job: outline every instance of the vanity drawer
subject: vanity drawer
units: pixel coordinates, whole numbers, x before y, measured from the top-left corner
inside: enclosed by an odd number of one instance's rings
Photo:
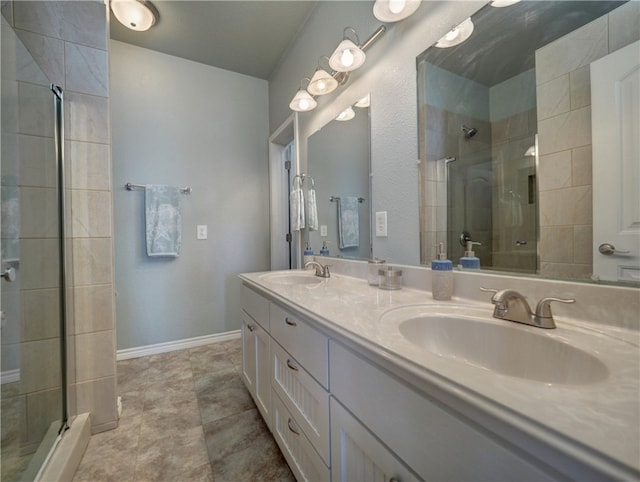
[[[272,395],[272,408],[273,412],[272,427],[273,434],[285,457],[297,481],[331,481],[330,471],[307,438],[276,393]]]
[[[277,343],[272,342],[272,366],[273,370],[272,387],[288,410],[293,416],[297,424],[327,464],[329,463],[329,394],[306,370]]]
[[[242,285],[241,296],[241,308],[267,331],[269,331],[269,301],[245,285]]]
[[[313,328],[308,324],[272,302],[270,308],[270,318],[271,336],[308,371],[323,387],[328,388],[328,338]]]

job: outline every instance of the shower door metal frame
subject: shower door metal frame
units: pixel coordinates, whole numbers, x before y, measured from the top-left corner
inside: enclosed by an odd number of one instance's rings
[[[52,83],[50,87],[54,98],[54,141],[56,160],[58,213],[59,220],[58,227],[59,249],[59,283],[60,287],[59,294],[60,315],[61,371],[62,421],[58,434],[62,433],[69,428],[68,421],[69,416],[68,409],[68,390],[66,338],[67,334],[67,304],[66,295],[67,283],[66,232],[66,207],[65,196],[66,188],[64,148],[64,97],[62,88]]]

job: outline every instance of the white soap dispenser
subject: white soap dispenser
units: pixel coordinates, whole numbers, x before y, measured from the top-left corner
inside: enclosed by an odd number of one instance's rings
[[[437,259],[432,261],[431,267],[432,271],[432,293],[433,299],[441,301],[446,301],[451,299],[453,292],[453,264],[450,260],[446,259],[446,253],[444,247],[444,243],[439,243]]]

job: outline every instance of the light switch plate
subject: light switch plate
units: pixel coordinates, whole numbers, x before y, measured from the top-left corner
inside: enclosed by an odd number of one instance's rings
[[[327,225],[321,225],[320,228],[320,236],[323,237],[327,237]]]
[[[387,211],[383,212],[375,212],[375,233],[376,237],[387,237]]]
[[[208,236],[207,235],[207,225],[197,225],[197,239],[200,240],[206,240]]]

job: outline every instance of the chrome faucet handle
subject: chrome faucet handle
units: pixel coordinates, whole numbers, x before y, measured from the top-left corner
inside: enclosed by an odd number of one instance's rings
[[[548,298],[544,298],[539,301],[536,307],[535,316],[539,318],[553,318],[550,306],[551,302],[558,302],[568,304],[576,303],[576,299],[565,299],[549,297]]]
[[[494,295],[498,293],[499,291],[500,290],[490,288],[480,287],[480,291],[493,293]]]

